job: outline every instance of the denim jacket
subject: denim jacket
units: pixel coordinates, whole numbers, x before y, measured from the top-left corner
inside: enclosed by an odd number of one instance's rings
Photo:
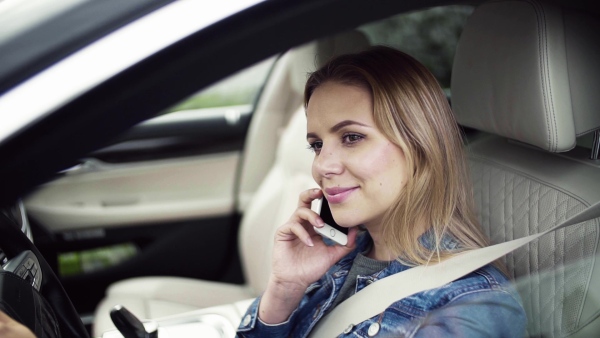
[[[394,302],[382,313],[355,325],[350,325],[337,337],[509,337],[519,337],[525,335],[526,317],[518,295],[504,275],[491,265],[488,265],[462,278],[436,289],[424,291]],[[363,252],[369,247],[371,240],[367,233],[358,237],[356,249],[336,263],[321,279],[308,287],[298,307],[285,322],[273,325],[264,323],[258,318],[258,309],[260,297],[255,300],[243,317],[237,333],[237,337],[307,337],[318,321],[331,310],[331,306],[343,285],[357,252]],[[410,268],[394,260],[387,268],[372,275],[357,277],[356,293],[378,280]],[[442,243],[443,247],[454,247],[455,243],[446,237]]]

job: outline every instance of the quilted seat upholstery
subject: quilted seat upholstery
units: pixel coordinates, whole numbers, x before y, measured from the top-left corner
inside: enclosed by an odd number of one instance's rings
[[[588,88],[600,88],[600,46],[592,33],[600,28],[587,14],[536,0],[493,0],[479,6],[468,20],[458,45],[453,68],[452,102],[459,124],[478,130],[468,137],[468,153],[477,211],[483,228],[494,244],[534,234],[551,227],[600,200],[600,161],[589,160],[590,150],[576,146],[576,137],[600,129],[600,97]],[[598,254],[600,234],[598,219],[551,233],[506,256],[505,262],[521,296],[528,319],[527,335],[533,337],[596,337],[600,335],[600,258]]]
[[[528,335],[533,336],[566,336],[574,333],[590,319],[594,319],[598,315],[592,312],[582,316],[586,300],[596,304],[596,310],[600,306],[598,298],[592,297],[594,285],[590,285],[594,273],[600,266],[594,261],[600,232],[598,219],[553,232],[506,256],[505,262],[516,283],[523,300],[528,319]],[[526,172],[510,166],[510,163],[500,164],[488,157],[478,156],[473,151],[470,160],[475,196],[482,226],[491,239],[492,243],[498,243],[537,233],[563,221],[578,212],[589,206],[589,202],[573,193],[559,188],[556,183],[532,176],[533,172]],[[505,140],[488,140],[489,143],[500,142],[507,144]],[[600,179],[600,173],[595,174],[596,179]],[[508,144],[508,147],[520,147]]]

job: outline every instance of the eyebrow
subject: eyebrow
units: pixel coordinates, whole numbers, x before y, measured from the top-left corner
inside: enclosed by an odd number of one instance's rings
[[[358,125],[364,127],[371,127],[367,125],[356,121],[350,120],[344,120],[331,127],[330,130],[331,133],[334,133],[347,126],[352,125]],[[307,133],[307,139],[310,138],[318,138],[318,136],[314,133]]]

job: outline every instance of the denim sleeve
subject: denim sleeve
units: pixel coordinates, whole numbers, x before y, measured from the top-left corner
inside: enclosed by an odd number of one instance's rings
[[[286,321],[278,324],[267,324],[261,321],[258,317],[258,311],[261,297],[258,297],[250,306],[245,314],[242,318],[240,325],[238,328],[236,337],[242,338],[261,337],[287,337],[292,329],[292,318],[295,316],[296,312],[295,310]]]
[[[511,293],[501,290],[487,290],[468,293],[459,296],[441,308],[429,314],[415,330],[413,337],[461,337],[465,338],[476,337],[523,337],[526,329],[526,315],[520,302]]]

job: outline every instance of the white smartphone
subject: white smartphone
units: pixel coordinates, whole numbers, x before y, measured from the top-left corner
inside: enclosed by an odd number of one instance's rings
[[[315,231],[324,237],[332,240],[338,244],[344,246],[347,244],[347,240],[348,228],[342,227],[337,224],[333,218],[327,201],[324,197],[314,201],[316,205],[314,209],[320,216],[323,220],[325,224],[322,228],[314,227]]]

